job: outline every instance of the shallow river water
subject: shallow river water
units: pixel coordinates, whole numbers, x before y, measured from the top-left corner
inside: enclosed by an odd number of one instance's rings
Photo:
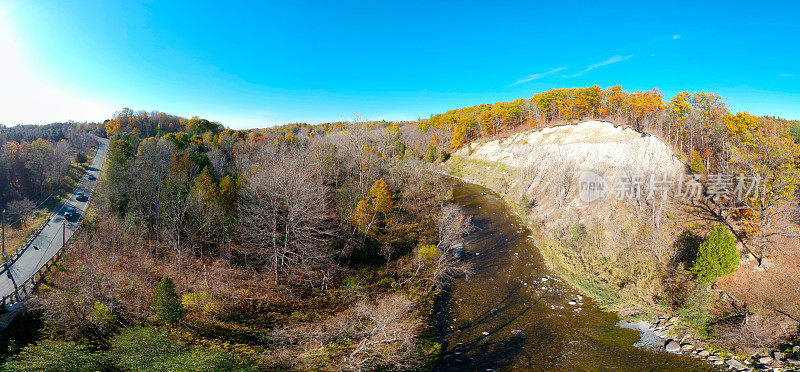
[[[638,331],[617,327],[618,318],[614,314],[602,311],[587,298],[563,282],[546,266],[525,225],[495,193],[474,184],[458,183],[454,191],[455,199],[472,217],[477,229],[470,237],[464,251],[464,258],[473,262],[475,272],[468,280],[460,279],[453,283],[442,302],[438,326],[440,338],[444,341],[442,356],[437,367],[438,371],[515,371],[519,370],[550,371],[696,371],[715,370],[709,365],[685,355],[676,355],[632,346],[641,339]]]

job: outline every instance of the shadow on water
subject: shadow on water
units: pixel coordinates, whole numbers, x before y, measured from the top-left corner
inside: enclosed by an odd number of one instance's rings
[[[530,232],[497,195],[477,185],[457,184],[454,193],[457,202],[472,216],[477,229],[471,235],[464,251],[464,258],[473,264],[475,272],[470,278],[455,281],[443,295],[439,305],[438,332],[443,347],[436,371],[498,370],[503,371],[529,370],[564,371],[691,371],[714,370],[709,365],[686,356],[675,355],[640,349],[632,345],[640,339],[637,331],[616,327],[617,316],[602,311],[588,299],[564,283],[545,266],[538,250],[529,237]]]

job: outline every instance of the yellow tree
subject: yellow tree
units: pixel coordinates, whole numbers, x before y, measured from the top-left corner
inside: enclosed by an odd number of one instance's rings
[[[776,220],[784,211],[786,205],[796,200],[795,194],[800,183],[800,173],[797,156],[800,152],[800,144],[795,143],[781,128],[779,124],[767,119],[757,117],[744,113],[726,117],[725,123],[731,134],[732,139],[739,144],[733,148],[731,163],[738,166],[744,176],[753,177],[754,190],[740,201],[743,210],[744,222],[749,233],[757,238],[762,252],[762,257],[757,257],[760,261],[763,257],[764,250],[768,248],[772,236],[781,233],[773,232],[771,228]]]
[[[492,114],[492,112],[487,110],[480,113],[479,119],[484,136],[490,136],[494,134],[494,122],[495,118]]]
[[[606,110],[608,114],[622,116],[626,115],[628,98],[627,99],[628,94],[622,90],[621,86],[617,85],[618,86],[609,87],[605,93],[605,99],[608,105],[608,109]]]
[[[663,96],[657,88],[652,89],[654,90],[646,91],[638,91],[632,94],[628,95],[628,105],[631,109],[631,115],[634,122],[635,129],[640,130],[644,130],[643,125],[646,120],[650,118],[661,110],[663,106]]]
[[[690,100],[692,95],[688,92],[684,91],[682,92],[678,92],[671,100],[669,104],[669,115],[670,119],[668,131],[667,132],[669,137],[674,136],[676,144],[680,142],[681,150],[683,150],[683,134],[685,130],[686,122],[691,111]]]
[[[392,224],[391,213],[393,206],[393,200],[392,195],[385,181],[381,178],[374,183],[370,189],[367,199],[359,201],[353,214],[353,220],[357,228],[361,230],[365,234],[370,231],[376,222],[387,224]]]
[[[754,132],[759,128],[759,118],[746,112],[740,112],[734,115],[727,115],[724,119],[724,124],[730,133],[740,139],[752,137]]]
[[[391,211],[393,207],[393,199],[386,182],[381,178],[374,183],[370,190],[371,205],[375,213],[380,213],[385,219],[389,219],[391,216]]]

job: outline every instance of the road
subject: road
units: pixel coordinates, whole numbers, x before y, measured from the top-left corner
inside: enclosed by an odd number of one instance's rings
[[[49,222],[23,252],[18,258],[6,261],[0,269],[0,299],[4,299],[15,291],[15,287],[21,287],[23,283],[35,274],[51,259],[57,254],[64,244],[65,239],[68,241],[78,228],[89,201],[95,188],[97,181],[88,179],[88,174],[93,174],[97,178],[104,163],[109,145],[109,139],[97,138],[99,144],[97,152],[90,167],[77,186],[75,190],[67,199],[58,211],[51,216]],[[75,206],[75,216],[68,220],[64,218],[64,214],[69,206]],[[84,192],[85,197],[80,200],[75,199],[78,191]]]

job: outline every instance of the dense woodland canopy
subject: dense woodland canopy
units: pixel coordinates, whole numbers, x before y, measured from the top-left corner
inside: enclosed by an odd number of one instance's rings
[[[235,131],[200,118],[186,119],[159,113],[134,112],[125,108],[94,131],[111,139],[105,167],[78,243],[67,251],[66,268],[53,274],[52,284],[41,292],[33,308],[39,309],[47,334],[60,341],[96,344],[116,357],[109,362],[116,367],[129,366],[117,351],[120,336],[128,343],[135,326],[145,326],[144,334],[166,324],[180,335],[169,336],[178,348],[202,342],[231,360],[238,370],[254,363],[271,368],[326,368],[338,364],[350,369],[370,369],[385,365],[413,368],[430,361],[433,343],[422,337],[431,327],[425,320],[433,310],[433,298],[447,281],[469,271],[452,249],[469,229],[469,218],[449,203],[447,182],[420,167],[420,155],[406,150],[403,137],[425,137],[393,123],[338,123],[315,126],[300,123],[259,130]],[[346,352],[332,352],[330,362],[313,357],[319,347],[338,342]],[[71,343],[38,345],[92,355],[99,347],[84,349]],[[447,241],[438,241],[439,226],[446,227]],[[154,341],[137,339],[141,348],[149,348]],[[165,360],[161,366],[173,366],[186,360]]]

